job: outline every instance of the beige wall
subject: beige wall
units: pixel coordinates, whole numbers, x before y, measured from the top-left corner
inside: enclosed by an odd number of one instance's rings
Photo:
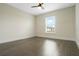
[[[74,7],[68,8],[63,9],[52,12],[47,13],[45,14],[39,15],[35,17],[35,16],[29,14],[17,9],[12,7],[5,4],[0,4],[0,43],[1,43],[17,40],[27,38],[35,36],[47,37],[52,38],[62,39],[69,40],[74,40],[75,38],[75,9]],[[48,34],[50,33],[45,33],[45,17],[46,17],[49,16],[56,16],[56,33],[52,33]]]
[[[11,41],[18,40],[18,39],[22,39],[30,37],[33,37],[35,35],[34,26],[34,16],[31,15],[21,11],[15,8],[9,6],[5,4],[0,4],[0,43]]]
[[[67,8],[59,10],[53,12],[45,13],[47,14],[38,15],[36,19],[36,31],[37,29],[36,34],[37,36],[44,37],[54,38],[68,40],[73,40],[74,42],[75,38],[75,7],[69,7],[71,8]],[[56,33],[45,33],[45,17],[49,17],[47,16],[56,16]]]
[[[76,38],[77,40],[76,41],[79,49],[79,4],[76,4]]]

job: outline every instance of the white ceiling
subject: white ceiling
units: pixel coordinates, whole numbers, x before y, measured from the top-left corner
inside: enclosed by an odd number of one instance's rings
[[[38,3],[8,3],[8,5],[10,5],[19,9],[28,13],[32,14],[33,15],[37,15],[45,13],[52,11],[53,11],[64,8],[70,7],[76,5],[73,3],[44,3],[44,5],[43,5],[45,9],[32,8],[30,7],[33,6],[38,5]]]

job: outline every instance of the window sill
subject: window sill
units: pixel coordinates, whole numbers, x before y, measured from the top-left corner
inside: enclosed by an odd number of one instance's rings
[[[47,33],[57,33],[55,32],[44,32]]]

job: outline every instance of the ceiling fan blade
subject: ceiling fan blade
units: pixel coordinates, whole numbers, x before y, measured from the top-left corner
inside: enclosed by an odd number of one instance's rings
[[[37,7],[39,6],[32,6],[32,8]]]

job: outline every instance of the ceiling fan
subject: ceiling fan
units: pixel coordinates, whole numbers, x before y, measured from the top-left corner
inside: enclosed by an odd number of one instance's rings
[[[43,4],[45,3],[40,3],[36,6],[32,6],[32,8],[37,8],[35,7],[39,8],[44,9]]]

